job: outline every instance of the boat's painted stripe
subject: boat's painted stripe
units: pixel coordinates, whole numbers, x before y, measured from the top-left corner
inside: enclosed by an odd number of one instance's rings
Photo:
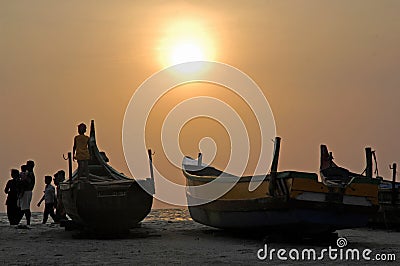
[[[323,193],[304,192],[297,196],[296,197],[297,200],[301,200],[319,202],[327,202],[326,197],[327,194]],[[347,205],[370,206],[372,206],[372,204],[366,197],[352,196],[345,195],[343,196],[343,200],[342,202]]]
[[[345,204],[352,205],[369,206],[372,206],[372,204],[366,197],[362,197],[352,196],[344,195],[343,199],[343,203]]]
[[[310,201],[317,202],[325,202],[326,200],[326,194],[322,193],[306,192],[304,192],[295,197],[298,200]]]

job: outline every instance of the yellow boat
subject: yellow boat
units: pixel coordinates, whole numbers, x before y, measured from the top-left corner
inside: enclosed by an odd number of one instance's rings
[[[358,175],[347,171],[348,175],[344,177],[337,173],[347,172],[332,163],[329,167],[323,168],[321,163],[321,173],[322,181],[318,181],[318,175],[314,173],[291,171],[277,172],[280,143],[280,138],[276,138],[274,156],[270,174],[266,175],[238,177],[221,171],[213,167],[202,163],[201,158],[195,159],[185,156],[182,166],[183,173],[186,177],[187,189],[186,193],[190,214],[193,220],[205,225],[225,229],[272,230],[288,230],[312,234],[324,232],[328,233],[340,229],[366,226],[370,217],[378,210],[378,188],[380,179],[365,175]],[[207,196],[200,185],[210,184],[212,183],[211,190],[231,184],[232,188],[224,195],[207,203]],[[260,182],[259,186],[253,191],[248,190],[251,182]],[[322,145],[321,152],[327,152],[326,146]]]

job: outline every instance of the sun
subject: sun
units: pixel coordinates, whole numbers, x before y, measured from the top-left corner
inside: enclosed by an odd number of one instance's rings
[[[164,35],[161,39],[159,50],[159,55],[162,66],[167,67],[182,63],[194,61],[213,61],[215,54],[215,48],[211,34],[205,25],[199,21],[187,18],[168,23],[164,30]]]
[[[203,48],[197,43],[193,40],[185,40],[187,41],[178,42],[173,46],[170,55],[169,62],[173,65],[187,62],[192,61],[202,61],[206,60],[205,52]]]

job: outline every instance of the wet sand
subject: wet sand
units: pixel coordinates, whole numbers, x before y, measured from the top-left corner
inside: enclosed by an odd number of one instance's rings
[[[191,220],[187,210],[175,209],[171,210],[153,210],[143,223],[141,227],[131,230],[130,234],[121,239],[99,239],[75,232],[67,231],[55,224],[40,225],[42,213],[33,213],[33,222],[30,229],[18,229],[14,226],[9,226],[6,215],[0,213],[0,264],[29,264],[33,265],[54,264],[124,264],[192,264],[196,265],[205,264],[231,264],[242,265],[265,264],[303,264],[326,265],[342,263],[347,265],[374,264],[382,264],[382,262],[361,260],[357,261],[339,261],[326,258],[322,261],[281,261],[275,256],[272,261],[268,259],[260,261],[257,257],[257,251],[263,247],[266,240],[265,236],[254,234],[250,236],[245,234],[235,234],[204,226]],[[374,252],[370,256],[378,253],[393,254],[400,260],[400,233],[391,231],[366,229],[338,230],[339,236],[346,237],[348,244],[345,248],[370,249]],[[329,243],[300,242],[280,242],[268,242],[268,250],[282,248],[287,250],[296,249],[314,248],[318,251],[328,247]],[[337,248],[335,242],[332,247]],[[397,265],[397,261],[390,264]]]

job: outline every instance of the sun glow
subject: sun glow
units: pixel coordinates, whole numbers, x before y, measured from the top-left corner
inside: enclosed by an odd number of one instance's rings
[[[206,31],[206,27],[199,22],[188,19],[169,24],[165,31],[165,37],[161,40],[160,51],[160,58],[161,64],[165,67],[192,61],[210,61],[215,60],[214,55],[214,47],[210,33]]]
[[[206,60],[203,49],[196,42],[189,40],[187,41],[177,42],[172,49],[169,60],[173,65],[190,61],[202,61]]]

